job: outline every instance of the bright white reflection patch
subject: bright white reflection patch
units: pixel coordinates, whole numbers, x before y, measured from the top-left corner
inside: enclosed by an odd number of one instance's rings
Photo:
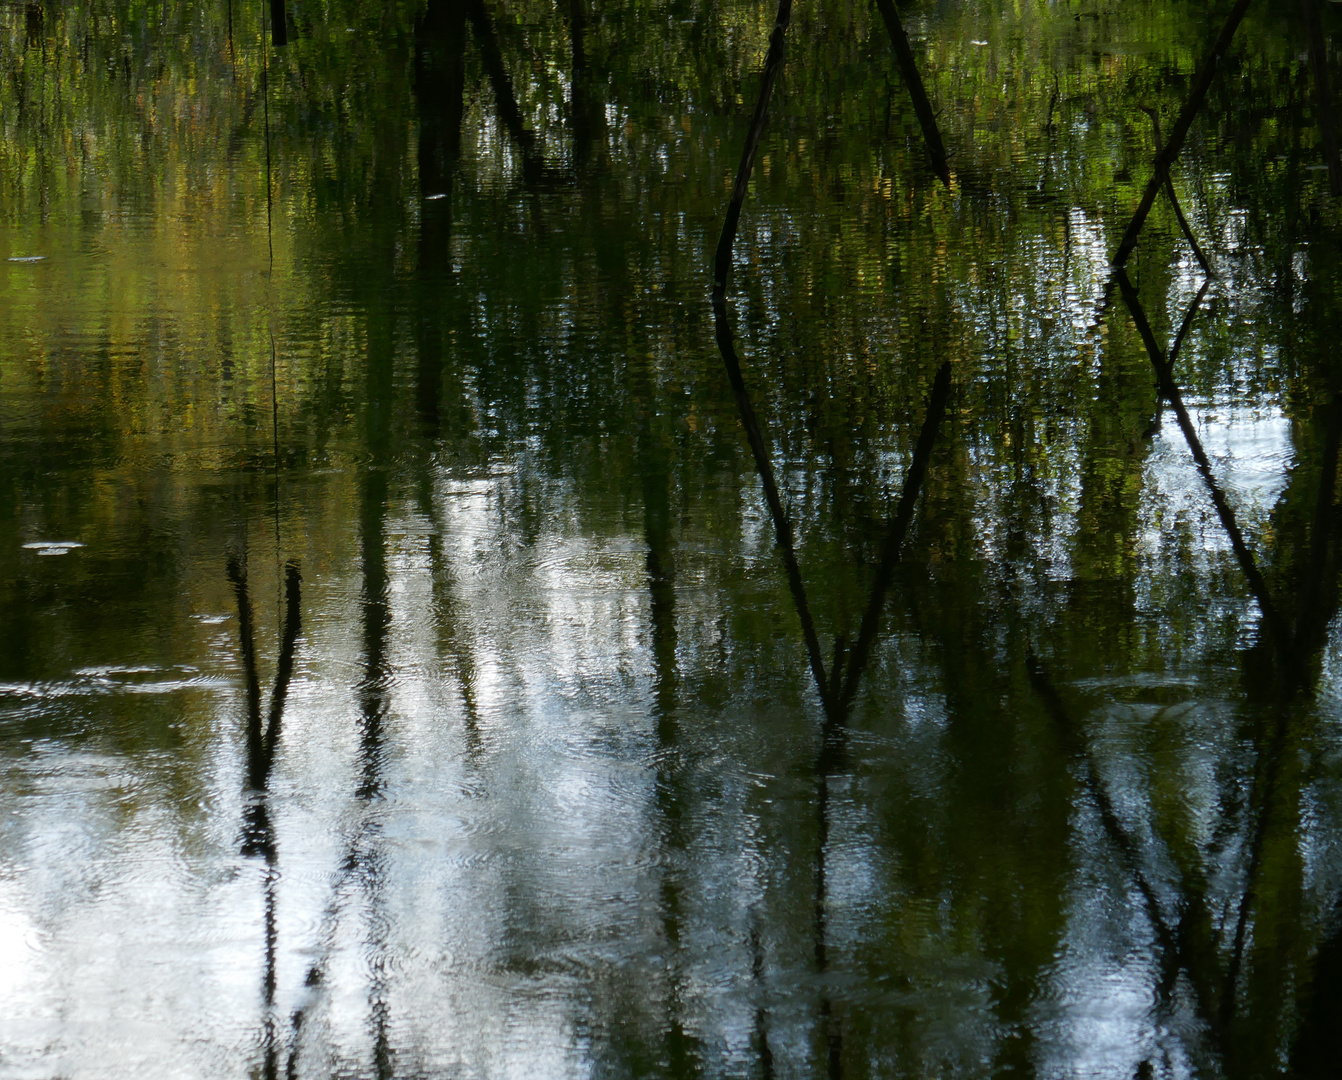
[[[1212,465],[1215,476],[1236,508],[1243,524],[1267,515],[1284,490],[1293,453],[1289,419],[1275,406],[1252,408],[1217,402],[1187,406],[1199,437]],[[1190,499],[1204,499],[1205,487],[1174,417],[1167,409],[1148,464],[1149,490],[1172,501],[1171,509],[1178,510]],[[1209,536],[1207,540],[1215,546],[1228,545],[1227,539]]]
[[[23,549],[34,550],[40,555],[45,556],[54,556],[63,555],[74,549],[84,547],[83,543],[75,541],[38,541],[22,544]]]

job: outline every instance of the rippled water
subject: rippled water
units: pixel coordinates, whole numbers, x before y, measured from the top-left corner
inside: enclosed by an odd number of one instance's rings
[[[1161,193],[1120,286],[1110,262],[1166,139],[1229,4],[915,4],[900,12],[950,156],[951,184],[938,181],[877,9],[846,2],[798,7],[740,223],[725,310],[797,545],[793,583],[714,333],[712,264],[776,9],[753,2],[288,2],[281,47],[266,4],[202,9],[114,0],[0,6],[0,1077],[1327,1076],[1341,1054],[1342,646],[1336,630],[1338,219],[1318,117],[1308,20],[1293,7],[1250,7],[1170,175],[1210,276]],[[861,632],[887,535],[946,361],[949,395],[872,639]],[[1137,329],[1168,350],[1193,305],[1172,374],[1208,468],[1202,473]],[[1335,87],[1342,13],[1324,4],[1317,27]],[[801,595],[819,648],[807,653]]]

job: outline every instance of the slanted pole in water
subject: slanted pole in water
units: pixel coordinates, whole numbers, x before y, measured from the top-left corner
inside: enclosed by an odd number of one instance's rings
[[[780,1],[762,74],[760,89],[738,169],[715,256],[712,300],[714,309],[716,338],[768,503],[777,542],[783,556],[789,584],[800,619],[811,669],[827,712],[830,706],[826,671],[794,549],[792,525],[780,496],[772,465],[735,349],[733,334],[726,303],[726,284],[731,271],[732,253],[742,207],[765,124],[772,90],[783,65],[786,31],[790,21],[791,0]]]
[[[878,631],[886,597],[930,460],[933,446],[948,403],[951,386],[951,366],[948,360],[938,370],[929,399],[924,421],[895,513],[890,521],[868,604],[840,686],[834,687],[839,717],[845,717],[854,698]],[[832,677],[837,685],[840,674],[837,662]]]
[[[908,91],[923,134],[934,171],[945,185],[950,185],[950,174],[946,153],[933,110],[922,81],[906,34],[892,0],[876,0],[876,4],[886,27],[900,71]]]
[[[1137,242],[1157,193],[1165,181],[1171,166],[1178,157],[1193,121],[1202,106],[1214,75],[1240,24],[1251,0],[1237,0],[1197,74],[1190,93],[1176,120],[1168,142],[1156,155],[1152,174],[1137,208],[1129,223],[1113,260],[1114,266],[1121,267],[1125,264]]]
[[[1150,358],[1159,384],[1160,393],[1172,406],[1187,444],[1214,505],[1223,528],[1230,540],[1239,565],[1259,606],[1265,626],[1286,672],[1292,651],[1291,634],[1272,599],[1256,560],[1245,541],[1235,515],[1211,468],[1211,464],[1182,400],[1181,392],[1173,377],[1171,367],[1157,343],[1135,289],[1124,270],[1118,269],[1116,277]],[[1199,303],[1204,292],[1199,292],[1194,307]]]
[[[241,647],[247,691],[248,722],[246,771],[248,792],[244,814],[242,854],[263,856],[266,866],[264,896],[264,958],[263,997],[265,1009],[262,1036],[263,1051],[262,1074],[265,1080],[274,1080],[278,1076],[279,1048],[274,1011],[277,982],[277,853],[267,803],[269,777],[281,731],[282,714],[293,669],[294,654],[301,624],[300,603],[300,572],[293,561],[286,566],[286,603],[285,620],[266,727],[263,732],[254,639],[254,620],[246,572],[241,562],[235,557],[228,560],[227,575],[234,588],[238,605]]]
[[[1166,193],[1181,229],[1204,273],[1209,275],[1213,274],[1209,261],[1198,242],[1184,214],[1173,185],[1168,169],[1164,175],[1164,185]],[[1158,157],[1162,149],[1162,141],[1158,113],[1153,109],[1146,109],[1152,121],[1154,142]]]

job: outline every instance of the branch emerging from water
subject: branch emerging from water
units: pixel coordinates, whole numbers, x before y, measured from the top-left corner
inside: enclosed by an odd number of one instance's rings
[[[784,62],[786,31],[790,22],[791,0],[780,0],[776,19],[762,73],[759,93],[737,173],[715,256],[713,299],[715,304],[724,299],[741,209],[747,192],[755,158],[767,120],[767,111],[773,88]]]
[[[734,393],[738,409],[764,490],[774,527],[777,544],[782,552],[789,584],[800,619],[812,672],[827,712],[830,705],[827,676],[794,549],[792,524],[779,494],[773,468],[734,345],[732,328],[726,305],[726,287],[741,210],[767,118],[769,99],[784,62],[785,36],[791,13],[791,0],[781,0],[764,65],[758,97],[727,210],[715,258],[712,300],[714,309],[716,338]]]
[[[934,171],[946,186],[950,186],[950,174],[946,154],[934,113],[915,62],[908,39],[892,0],[876,0],[876,5],[886,26],[900,71],[910,95],[918,121],[921,127]]]
[[[925,418],[895,513],[890,522],[867,608],[864,614],[857,640],[851,653],[841,689],[837,688],[837,717],[845,717],[857,690],[878,631],[886,597],[928,466],[938,430],[944,416],[951,386],[951,364],[945,361],[937,372],[929,399]],[[840,674],[836,669],[834,676],[836,683]]]
[[[234,589],[238,605],[240,641],[247,691],[246,783],[251,795],[244,816],[242,849],[245,855],[262,854],[270,864],[275,858],[274,840],[265,799],[281,729],[282,714],[292,673],[297,640],[301,626],[300,601],[300,571],[292,561],[286,566],[286,606],[285,621],[267,722],[263,731],[254,637],[254,619],[246,571],[237,558],[230,558],[227,565],[227,575]]]
[[[248,782],[253,787],[253,766],[263,758],[263,738],[259,681],[256,663],[253,608],[250,599],[246,570],[235,556],[227,562],[227,575],[233,587],[238,607],[240,647],[246,687]]]
[[[1204,273],[1210,276],[1213,272],[1206,256],[1199,244],[1185,216],[1173,186],[1172,179],[1167,169],[1164,175],[1164,187],[1180,227]],[[1146,109],[1153,123],[1153,137],[1158,156],[1162,150],[1162,141],[1158,115],[1154,109]],[[1173,363],[1173,349],[1170,356]]]
[[[1138,206],[1127,228],[1113,261],[1115,266],[1121,267],[1125,264],[1137,242],[1157,193],[1166,180],[1170,168],[1179,155],[1192,123],[1203,104],[1212,80],[1249,5],[1250,0],[1237,0],[1195,78],[1190,94],[1177,118],[1168,143],[1157,153],[1152,174]]]

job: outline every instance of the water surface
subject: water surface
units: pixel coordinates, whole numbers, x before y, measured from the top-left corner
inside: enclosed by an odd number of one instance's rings
[[[0,6],[0,1051],[0,1077],[1322,1076],[1337,1053],[1342,963],[1342,648],[1336,625],[1338,238],[1305,27],[1294,6],[1251,6],[1170,175],[1208,274],[1161,193],[1120,284],[1109,264],[1167,136],[1229,6],[1209,3],[915,3],[901,12],[950,157],[951,184],[939,182],[877,10],[847,1],[798,6],[734,249],[726,309],[795,540],[801,584],[825,671],[850,671],[887,536],[944,363],[949,397],[849,709],[819,687],[762,482],[714,336],[712,264],[776,9],[758,2],[288,2],[278,46],[270,5],[81,1]],[[1167,351],[1193,307],[1172,373],[1209,467],[1201,474],[1137,327]],[[1320,33],[1336,41],[1342,15],[1323,4]]]

